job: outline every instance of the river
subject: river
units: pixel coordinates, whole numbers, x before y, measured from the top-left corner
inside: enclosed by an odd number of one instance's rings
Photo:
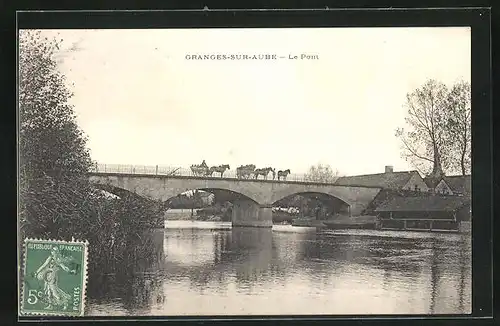
[[[450,314],[471,312],[471,235],[391,231],[351,230],[338,231],[277,225],[270,229],[238,228],[231,229],[230,223],[218,222],[166,221],[166,228],[151,231],[158,254],[153,263],[131,266],[132,273],[125,277],[114,274],[101,275],[88,295],[86,315],[124,316],[223,315],[236,315],[381,314]]]

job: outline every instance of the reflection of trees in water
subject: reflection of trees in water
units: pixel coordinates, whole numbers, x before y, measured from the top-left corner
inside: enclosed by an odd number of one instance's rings
[[[392,259],[384,255],[382,259],[374,260],[370,262],[384,270],[384,288],[393,287],[394,274],[399,274],[405,278],[403,283],[410,287],[410,291],[415,288],[415,295],[429,303],[429,314],[440,313],[466,313],[470,308],[465,305],[470,303],[470,285],[466,282],[470,279],[471,255],[470,240],[456,240],[452,238],[433,237],[422,239],[414,243],[413,247],[403,246],[407,251],[399,255],[398,259]],[[402,240],[415,242],[415,239],[397,239]],[[423,288],[426,293],[421,293]]]
[[[132,240],[128,239],[127,257],[122,266],[102,266],[101,274],[93,273],[89,278],[87,292],[90,299],[96,302],[100,302],[104,298],[109,301],[119,301],[130,314],[150,308],[153,303],[164,301],[161,285],[163,277],[158,271],[164,262],[163,247],[163,232],[160,230],[146,230],[139,239]]]
[[[472,308],[470,299],[471,297],[471,277],[472,273],[471,269],[472,263],[472,258],[471,241],[465,235],[461,240],[458,248],[459,252],[460,272],[459,303],[460,311],[466,313],[470,312]],[[470,298],[467,303],[466,297]],[[466,303],[469,305],[466,308]],[[470,293],[466,293],[467,290]]]
[[[467,272],[470,268],[470,242],[458,242],[452,237],[442,237],[438,236],[421,239],[388,239],[372,242],[374,248],[381,248],[374,251],[379,252],[378,257],[372,256],[369,263],[383,270],[383,283],[384,289],[393,291],[398,284],[402,286],[404,291],[409,291],[410,306],[418,305],[419,300],[428,303],[428,313],[464,313],[471,307],[466,307],[467,297],[471,295],[467,291],[467,279],[471,276]],[[399,279],[397,283],[393,282]]]
[[[134,315],[149,310],[153,305],[163,303],[165,299],[161,286],[164,276],[160,274],[156,274],[142,273],[138,274],[126,273],[115,273],[117,274],[103,275],[96,278],[94,283],[89,285],[88,292],[90,297],[94,302],[107,303],[100,299],[105,297],[107,302],[118,302],[122,305],[123,309],[127,310],[127,314]]]
[[[430,314],[435,314],[436,300],[438,288],[439,284],[438,284],[440,276],[439,262],[440,256],[439,250],[437,250],[436,242],[432,242],[432,256],[430,268],[431,278],[431,287],[430,310]]]
[[[432,256],[430,269],[431,277],[431,301],[430,309],[431,313],[465,312],[471,309],[465,306],[466,301],[466,297],[470,299],[470,293],[465,293],[471,289],[467,286],[466,280],[470,278],[470,274],[467,270],[468,268],[470,272],[471,260],[471,253],[470,240],[463,237],[457,242],[449,242],[438,239],[433,239],[432,246]]]
[[[305,262],[305,266],[309,269],[313,268],[313,272],[307,274],[314,278],[315,283],[322,279],[325,282],[329,282],[329,276],[341,272],[337,271],[346,267],[352,268],[357,265],[362,268],[363,264],[369,270],[377,269],[383,271],[386,287],[392,278],[393,272],[399,272],[404,271],[407,277],[411,279],[416,279],[421,271],[420,260],[410,259],[404,256],[419,250],[420,246],[410,239],[399,239],[353,235],[324,233],[320,231],[303,235],[297,247],[298,251],[297,262]]]
[[[417,277],[421,271],[422,264],[429,250],[428,246],[422,241],[415,241],[415,239],[399,238],[396,239],[392,238],[373,237],[364,240],[367,249],[366,262],[375,267],[385,270],[391,270],[399,272],[404,272],[407,277],[413,278]]]
[[[366,238],[354,235],[335,235],[319,232],[311,232],[303,236],[298,247],[298,252],[297,259],[307,261],[320,259],[321,260],[329,260],[339,262],[362,262],[361,258],[365,258],[370,256],[370,252],[371,244]]]

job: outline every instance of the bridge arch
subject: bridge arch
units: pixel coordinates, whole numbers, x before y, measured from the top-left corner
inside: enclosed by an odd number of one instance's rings
[[[240,192],[232,191],[227,189],[221,188],[197,188],[193,189],[188,189],[187,191],[191,190],[195,190],[207,192],[215,195],[215,197],[217,200],[233,202],[239,200],[250,201],[258,205],[259,203],[252,198],[245,195]],[[181,193],[175,195],[167,199],[166,202],[167,202],[186,192],[186,190]]]
[[[93,182],[92,184],[93,188],[107,192],[120,198],[133,198],[142,201],[147,201],[148,199],[137,194],[126,189],[113,186],[113,185],[97,183]]]
[[[285,187],[274,192],[273,193],[271,201],[275,203],[286,198],[296,195],[313,195],[326,196],[335,200],[337,200],[349,206],[351,206],[353,202],[349,197],[349,192],[341,191],[344,189],[338,189],[334,186],[329,188],[309,187],[304,187],[302,184],[302,187]]]
[[[376,187],[362,187],[340,186],[332,185],[296,183],[281,187],[276,187],[271,196],[271,202],[273,203],[291,195],[303,193],[316,193],[328,195],[338,199],[347,205],[348,205],[350,214],[355,215],[361,214],[380,191],[380,188]]]
[[[165,178],[152,176],[148,176],[119,174],[95,174],[90,176],[91,181],[98,184],[107,185],[127,190],[145,198],[165,202],[169,199],[187,191],[195,189],[201,190],[208,189],[220,189],[241,195],[258,204],[262,204],[262,193],[261,184],[247,180],[241,181],[214,178],[212,179],[206,179],[197,177],[187,178]]]
[[[273,205],[277,204],[282,201],[289,199],[297,195],[303,196],[306,197],[311,197],[317,199],[321,201],[326,201],[328,200],[343,204],[349,206],[350,204],[344,200],[333,195],[325,192],[307,191],[305,192],[298,192],[291,194],[279,199],[272,203]]]
[[[310,191],[308,192],[298,192],[287,196],[278,200],[273,203],[273,207],[278,206],[292,206],[297,207],[302,210],[304,208],[301,202],[297,202],[293,203],[289,202],[296,196],[300,196],[306,198],[314,199],[321,202],[323,208],[327,209],[327,213],[332,215],[339,214],[350,214],[351,205],[343,200],[330,194],[322,192],[316,192]],[[314,208],[309,207],[310,210]]]

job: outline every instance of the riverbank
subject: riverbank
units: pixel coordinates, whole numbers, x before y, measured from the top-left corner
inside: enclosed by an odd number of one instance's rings
[[[294,218],[291,223],[293,226],[297,226],[316,227],[320,228],[341,229],[376,229],[377,225],[377,216],[344,216],[338,215],[333,218],[325,220],[319,220],[313,217],[308,217]]]
[[[384,231],[386,230],[398,232],[430,232],[434,233],[438,232],[457,233],[470,233],[470,222],[465,225],[460,225],[459,230],[444,230],[432,229],[434,230],[424,229],[421,230],[417,229],[392,229],[380,228],[378,223],[377,217],[372,215],[354,216],[337,216],[333,219],[323,220],[318,220],[312,217],[297,218],[289,214],[273,214],[273,226],[305,227],[310,228],[338,230],[357,230],[361,229],[365,230]],[[199,216],[197,215],[191,216],[191,209],[171,209],[165,216],[165,221],[172,221],[212,222],[225,222],[224,229],[231,228],[231,221],[225,221],[219,216]]]
[[[204,221],[230,221],[227,215],[225,219],[223,213],[215,210],[212,212],[207,208],[204,209],[170,209],[165,212],[165,220],[170,221],[185,221],[189,220]],[[294,219],[298,216],[290,214],[283,212],[273,212],[272,218],[274,224],[291,224],[293,219]]]
[[[369,215],[364,215],[362,216],[350,216],[352,217],[345,216],[341,216],[337,218],[331,220],[323,221],[326,227],[330,229],[377,229],[377,217]]]
[[[301,227],[315,227],[322,228],[345,229],[354,228],[352,229],[365,228],[368,224],[369,228],[375,229],[376,217],[374,216],[361,216],[357,217],[341,216],[336,216],[335,219],[323,220],[319,220],[313,217],[298,217],[293,214],[289,214],[285,212],[273,212],[273,225],[289,225]],[[195,209],[192,213],[191,209],[172,209],[166,212],[165,217],[165,221],[210,221],[215,222],[224,221],[222,217],[218,215],[199,215]]]
[[[289,232],[296,233],[307,233],[339,235],[355,235],[375,237],[408,238],[408,239],[419,238],[432,238],[441,237],[453,239],[453,238],[463,236],[463,234],[455,232],[419,232],[408,230],[392,230],[348,228],[339,229],[321,228],[306,226],[293,226],[290,224],[274,224],[271,228],[273,232],[285,233]],[[231,231],[233,228],[231,222],[180,220],[165,221],[164,227],[160,229],[189,229],[193,230],[198,229],[216,231]],[[249,230],[254,230],[253,228],[249,228]]]
[[[171,209],[166,212],[164,216],[166,221],[189,221],[193,220],[198,221],[213,221],[215,222],[220,221],[224,221],[223,216],[217,214],[211,215],[203,214],[199,214],[196,209],[192,211],[189,209]]]

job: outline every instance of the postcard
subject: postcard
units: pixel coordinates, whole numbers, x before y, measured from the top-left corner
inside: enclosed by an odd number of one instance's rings
[[[19,214],[21,263],[20,314],[24,316],[185,316],[467,314],[472,312],[471,185],[471,29],[467,27],[373,27],[325,28],[268,28],[20,29],[19,36]]]

